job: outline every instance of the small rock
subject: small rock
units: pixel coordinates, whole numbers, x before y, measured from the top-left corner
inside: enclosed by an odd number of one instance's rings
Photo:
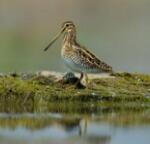
[[[77,88],[82,89],[86,87],[84,86],[79,82],[78,84],[77,81],[78,83],[79,78],[74,75],[75,74],[71,72],[67,72],[63,77],[63,83],[66,84],[76,84],[77,83],[76,88],[77,86]]]
[[[64,82],[68,82],[68,81],[78,78],[76,77],[75,76],[72,72],[67,72],[63,77]]]
[[[91,93],[92,96],[96,96],[96,93],[94,92]]]

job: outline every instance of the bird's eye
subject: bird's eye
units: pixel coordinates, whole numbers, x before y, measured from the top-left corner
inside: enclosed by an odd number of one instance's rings
[[[70,26],[68,25],[70,24],[66,24],[66,27]]]

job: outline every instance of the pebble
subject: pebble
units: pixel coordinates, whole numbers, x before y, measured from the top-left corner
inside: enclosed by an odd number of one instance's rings
[[[96,96],[96,93],[94,92],[91,93],[92,96]]]

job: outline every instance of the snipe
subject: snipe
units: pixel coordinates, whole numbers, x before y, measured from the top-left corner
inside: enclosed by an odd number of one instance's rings
[[[51,42],[44,50],[45,52],[60,36],[60,35],[64,33],[63,44],[62,43],[61,55],[66,65],[72,70],[81,74],[81,75],[78,82],[75,84],[78,84],[82,79],[85,74],[86,82],[87,84],[88,80],[87,73],[111,73],[112,71],[112,67],[107,64],[99,59],[97,57],[84,47],[77,43],[76,38],[76,28],[72,21],[67,21],[63,23],[61,27],[61,30],[55,37]]]

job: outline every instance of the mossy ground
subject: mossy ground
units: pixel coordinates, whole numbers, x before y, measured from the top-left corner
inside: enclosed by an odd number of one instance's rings
[[[113,74],[113,78],[97,78],[91,80],[91,88],[78,89],[72,84],[64,84],[61,80],[57,81],[55,77],[51,75],[47,77],[41,75],[33,74],[20,74],[0,75],[0,113],[7,113],[12,114],[12,118],[5,116],[0,119],[0,124],[4,127],[9,125],[11,128],[15,128],[19,124],[32,129],[41,128],[51,125],[55,122],[66,127],[70,127],[70,125],[74,125],[78,124],[80,120],[88,119],[89,120],[91,119],[91,115],[95,114],[95,121],[103,121],[115,124],[123,125],[138,124],[149,124],[150,120],[149,114],[150,112],[150,76],[141,74],[119,73]],[[38,116],[43,113],[47,115],[41,118],[31,117],[26,116],[18,117],[14,116],[14,114],[23,114],[26,113],[38,114]],[[48,117],[47,114],[49,112],[53,113],[57,113],[65,115],[63,120],[57,119],[52,117]]]
[[[60,81],[55,81],[55,76],[50,76],[46,77],[39,75],[31,74],[25,75],[27,76],[22,75],[12,74],[8,75],[0,76],[0,99],[1,103],[5,102],[12,102],[24,104],[25,103],[37,104],[41,104],[51,102],[61,102],[65,101],[70,102],[107,102],[123,102],[121,103],[129,102],[146,103],[150,103],[150,76],[148,75],[139,74],[121,73],[115,73],[113,78],[98,78],[91,80],[91,88],[77,89],[74,85],[68,84],[64,84]]]

